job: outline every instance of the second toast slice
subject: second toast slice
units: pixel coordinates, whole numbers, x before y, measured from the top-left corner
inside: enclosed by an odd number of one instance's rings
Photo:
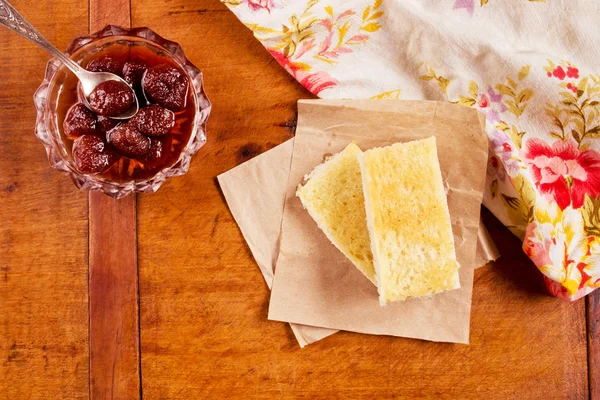
[[[363,183],[366,214],[381,306],[393,301],[433,294],[460,287],[451,222],[438,159],[435,136],[427,139],[405,143],[399,143],[383,148],[375,148],[359,154]]]

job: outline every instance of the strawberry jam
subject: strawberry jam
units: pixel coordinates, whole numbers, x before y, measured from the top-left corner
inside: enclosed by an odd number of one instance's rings
[[[78,81],[73,74],[68,75],[58,99],[57,116],[62,138],[77,167],[81,172],[93,174],[117,182],[150,178],[163,169],[176,163],[190,139],[192,133],[196,111],[196,106],[190,81],[183,69],[165,53],[156,48],[137,43],[118,42],[84,57],[80,65],[95,72],[111,72],[123,77],[135,91],[140,105],[140,112],[130,120],[117,120],[109,118],[121,110],[129,100],[124,99],[120,89],[107,87],[102,97],[95,98],[91,110],[85,106],[78,89]]]

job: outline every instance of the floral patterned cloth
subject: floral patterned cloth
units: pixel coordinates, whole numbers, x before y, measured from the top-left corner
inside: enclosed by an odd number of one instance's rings
[[[514,234],[523,239],[523,249],[544,275],[550,294],[567,300],[576,300],[600,286],[600,91],[600,76],[592,73],[600,57],[596,43],[600,38],[600,3],[584,0],[517,0],[511,1],[487,0],[301,0],[222,0],[254,34],[281,65],[311,92],[323,98],[382,98],[443,100],[478,109],[486,115],[490,150],[484,203]]]

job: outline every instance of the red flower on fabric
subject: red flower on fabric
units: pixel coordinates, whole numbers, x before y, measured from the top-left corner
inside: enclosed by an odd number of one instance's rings
[[[316,95],[323,90],[334,86],[339,82],[330,76],[326,71],[321,71],[314,73],[310,74],[303,78],[300,82],[303,86],[311,92]]]
[[[527,148],[525,156],[531,173],[537,187],[545,198],[555,201],[562,210],[571,204],[576,209],[583,205],[586,193],[595,199],[600,192],[600,153],[592,150],[579,151],[577,143],[573,140],[564,141],[558,140],[551,146],[540,139],[534,138],[527,141]]]
[[[577,68],[569,66],[566,73],[567,77],[572,78],[578,79],[579,77],[579,72]]]
[[[562,80],[565,78],[566,74],[566,73],[562,67],[563,66],[559,66],[555,68],[552,75]]]
[[[289,73],[295,77],[297,72],[301,69],[297,64],[293,62],[280,51],[269,50],[270,54],[274,57],[276,61],[278,61],[280,65],[284,67]]]
[[[337,85],[338,81],[330,76],[329,72],[323,71],[312,73],[306,72],[303,68],[303,64],[296,63],[292,61],[281,52],[271,50],[270,52],[273,57],[293,76],[307,89],[317,96],[322,90],[330,88]]]
[[[479,104],[478,104],[480,108],[485,108],[489,106],[489,100],[487,95],[486,94],[482,94],[480,97],[480,99]]]
[[[577,86],[573,85],[572,83],[568,83],[567,86],[568,89],[572,91],[572,92],[576,94],[578,89],[577,90]]]
[[[255,11],[262,9],[266,9],[270,14],[271,9],[274,5],[274,4],[273,0],[247,0],[248,7]]]
[[[551,280],[547,276],[543,276],[545,285],[547,290],[551,296],[558,298],[565,301],[572,302],[577,300],[581,298],[587,294],[591,290],[584,288],[579,288],[574,295],[569,295],[567,289],[558,282]]]

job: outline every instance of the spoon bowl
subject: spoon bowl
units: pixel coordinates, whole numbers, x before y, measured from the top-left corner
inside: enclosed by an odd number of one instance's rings
[[[122,78],[112,73],[106,72],[92,72],[82,69],[76,74],[80,82],[80,87],[83,100],[86,107],[90,108],[89,101],[89,96],[99,84],[108,81],[117,81],[125,84],[132,90],[134,101],[130,108],[117,116],[111,116],[110,118],[118,120],[123,120],[132,118],[139,110],[139,99],[138,99],[134,89]]]

